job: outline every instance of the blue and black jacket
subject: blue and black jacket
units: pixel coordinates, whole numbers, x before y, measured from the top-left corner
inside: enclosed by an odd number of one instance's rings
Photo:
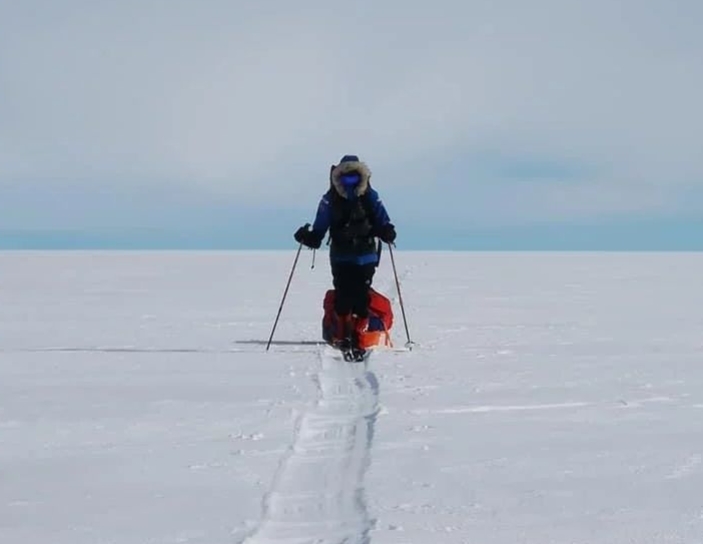
[[[382,228],[391,222],[389,216],[377,191],[370,186],[370,169],[361,161],[346,161],[333,168],[331,172],[331,187],[320,200],[312,230],[315,237],[321,240],[329,230],[330,258],[331,263],[375,264],[378,260],[378,255],[375,238]],[[349,191],[340,183],[340,176],[351,171],[360,172],[361,180],[354,190]]]

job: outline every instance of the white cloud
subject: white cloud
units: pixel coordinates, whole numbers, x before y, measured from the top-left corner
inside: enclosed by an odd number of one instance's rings
[[[263,199],[312,198],[323,189],[329,163],[348,151],[362,154],[388,191],[425,182],[402,164],[434,163],[451,152],[470,156],[484,149],[591,164],[600,172],[566,188],[557,182],[518,190],[525,193],[507,220],[652,211],[676,212],[679,191],[703,182],[702,130],[703,38],[699,30],[703,7],[699,2],[634,1],[436,2],[424,5],[396,1],[380,3],[266,2],[261,3],[134,1],[106,4],[73,0],[59,3],[33,1],[3,4],[0,13],[0,179],[7,183],[88,179],[129,185],[151,180],[236,198],[254,205]],[[481,210],[511,199],[515,189],[488,178],[493,187],[476,206]]]

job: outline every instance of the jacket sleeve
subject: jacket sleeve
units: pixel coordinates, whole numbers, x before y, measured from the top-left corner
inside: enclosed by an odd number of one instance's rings
[[[321,199],[318,205],[315,219],[312,228],[312,230],[316,237],[322,240],[330,226],[331,220],[331,205],[329,195],[325,194]]]
[[[392,222],[391,221],[389,215],[380,197],[374,189],[370,194],[373,208],[374,216],[374,225],[377,229],[382,227]]]

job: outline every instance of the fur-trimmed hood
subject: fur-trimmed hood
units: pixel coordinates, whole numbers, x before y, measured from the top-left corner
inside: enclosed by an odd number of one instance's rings
[[[361,196],[367,192],[370,186],[371,171],[367,165],[361,161],[344,161],[332,169],[330,176],[331,183],[338,194],[344,198],[348,198],[346,192],[339,178],[344,174],[355,171],[360,174],[361,179],[355,191],[357,196]]]

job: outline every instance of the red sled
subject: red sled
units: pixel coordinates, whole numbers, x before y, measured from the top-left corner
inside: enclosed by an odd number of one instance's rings
[[[359,348],[368,349],[380,346],[392,346],[390,334],[394,318],[390,300],[370,287],[369,292],[369,322],[368,329],[359,337]],[[339,330],[338,326],[338,318],[334,310],[334,304],[336,291],[331,289],[326,292],[323,303],[324,314],[322,322],[322,329],[323,339],[331,346],[343,339],[335,337],[335,332]]]

